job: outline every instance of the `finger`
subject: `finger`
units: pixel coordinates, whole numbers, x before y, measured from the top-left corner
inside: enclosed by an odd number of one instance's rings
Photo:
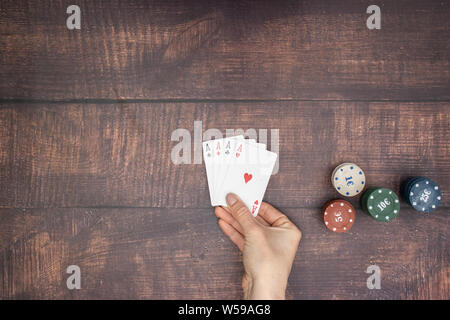
[[[215,213],[218,218],[223,220],[232,226],[239,232],[242,234],[244,233],[242,228],[241,226],[236,219],[232,216],[231,211],[226,210],[229,208],[217,207],[215,209]]]
[[[264,218],[258,215],[257,217],[256,215],[255,219],[257,220],[257,222],[265,226],[270,226],[270,224],[265,220],[264,219]]]
[[[245,234],[250,231],[257,226],[256,222],[247,207],[235,194],[229,193],[226,197],[228,207],[231,211],[232,216],[236,219],[241,226]]]
[[[244,239],[242,235],[235,229],[229,224],[225,221],[221,219],[220,218],[218,222],[221,229],[224,233],[224,234],[228,236],[231,241],[238,247],[240,251],[243,251],[244,245]]]
[[[237,222],[232,216],[231,214],[231,210],[229,208],[225,207],[219,207],[222,209],[226,211],[231,218],[235,221],[236,221],[236,225],[239,225],[240,229],[241,228],[241,230],[238,229],[242,234],[244,232],[240,231],[243,230],[242,229],[238,223]],[[268,222],[258,215],[255,218],[258,222],[265,226],[270,226],[270,224]],[[228,220],[224,219],[225,220],[229,223],[231,224]],[[232,223],[233,227],[237,227],[233,224]]]
[[[282,213],[271,205],[266,202],[262,202],[259,212],[259,216],[260,216],[272,226],[277,227],[282,226],[287,224],[291,224],[291,222],[287,217],[287,216]]]

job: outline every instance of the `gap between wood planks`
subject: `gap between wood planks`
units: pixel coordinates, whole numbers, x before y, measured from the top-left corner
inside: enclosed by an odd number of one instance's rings
[[[44,207],[11,207],[0,207],[0,210],[16,209],[19,210],[30,210],[37,209],[35,210],[58,209],[157,209],[180,210],[192,210],[196,209],[201,210],[214,210],[215,207],[166,207],[144,206],[66,206]],[[279,210],[288,209],[299,209],[320,210],[321,206],[317,207],[305,206],[276,206]],[[444,209],[449,209],[450,207],[449,205],[440,205],[435,211],[440,211]],[[403,210],[414,209],[408,206],[400,209]],[[363,211],[360,206],[356,206],[356,209]]]
[[[405,103],[419,103],[430,102],[449,103],[450,100],[444,99],[417,99],[413,100],[397,99],[300,99],[296,98],[270,99],[191,99],[176,98],[154,99],[96,99],[91,98],[87,99],[74,99],[52,100],[30,99],[0,99],[0,104],[59,104],[63,105],[68,104],[122,104],[131,103],[138,104],[153,103],[157,104],[164,103],[249,103],[272,102],[382,102]]]

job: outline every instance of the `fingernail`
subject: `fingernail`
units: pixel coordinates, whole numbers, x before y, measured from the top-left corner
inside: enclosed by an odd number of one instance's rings
[[[238,200],[237,196],[232,193],[228,193],[230,194],[227,194],[226,199],[228,205],[231,206],[235,204]]]

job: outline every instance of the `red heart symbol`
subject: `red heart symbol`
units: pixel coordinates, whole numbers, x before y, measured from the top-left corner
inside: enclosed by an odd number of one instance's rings
[[[245,183],[249,183],[247,182],[250,181],[252,178],[252,174],[245,173],[244,176]]]
[[[241,155],[238,153],[236,153],[236,157],[239,157]]]
[[[257,199],[254,203],[256,206],[258,204],[258,200]]]

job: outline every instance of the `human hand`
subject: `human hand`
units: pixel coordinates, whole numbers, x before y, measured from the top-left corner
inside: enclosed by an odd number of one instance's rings
[[[218,223],[221,229],[240,250],[243,254],[243,261],[245,272],[242,282],[244,294],[244,299],[285,299],[285,292],[289,275],[301,237],[301,232],[285,215],[266,202],[262,202],[258,216],[253,217],[245,204],[235,194],[228,194],[226,198],[228,207],[215,207],[215,214],[219,219]]]

